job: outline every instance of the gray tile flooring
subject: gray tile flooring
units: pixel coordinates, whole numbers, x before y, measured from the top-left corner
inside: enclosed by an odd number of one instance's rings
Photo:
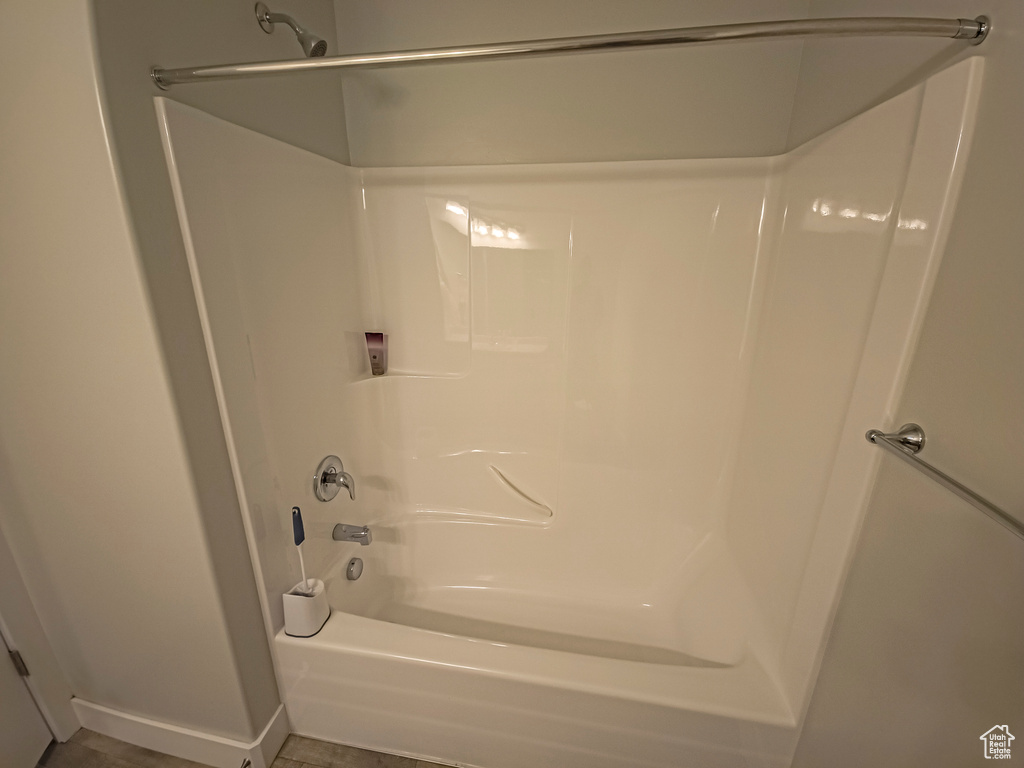
[[[40,760],[39,768],[209,768],[201,764],[141,748],[86,729],[80,729],[67,743],[51,745]],[[271,768],[444,768],[434,763],[369,751],[291,735],[284,744]]]
[[[132,745],[86,729],[81,729],[65,744],[52,744],[40,760],[40,768],[209,768],[198,763],[169,756],[150,750]]]
[[[442,768],[438,764],[409,758],[369,751],[291,735],[284,744],[271,768]]]

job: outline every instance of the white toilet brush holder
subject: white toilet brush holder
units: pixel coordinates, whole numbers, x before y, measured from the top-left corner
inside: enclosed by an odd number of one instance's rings
[[[320,631],[330,616],[331,611],[328,602],[324,582],[317,579],[309,579],[308,582],[300,582],[283,596],[285,631],[287,635],[295,637],[311,637]]]

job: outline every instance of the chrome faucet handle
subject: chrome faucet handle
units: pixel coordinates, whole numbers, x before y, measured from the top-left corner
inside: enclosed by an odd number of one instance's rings
[[[321,501],[327,502],[333,499],[343,486],[348,490],[350,499],[355,500],[355,483],[353,478],[349,473],[345,472],[341,460],[336,456],[330,455],[320,462],[313,479],[314,495]]]
[[[336,541],[348,541],[357,542],[363,546],[369,545],[372,541],[372,535],[368,526],[357,526],[339,523],[335,525],[332,534],[332,539]]]
[[[354,480],[350,474],[342,470],[336,471],[328,470],[323,478],[323,482],[332,483],[340,487],[344,487],[348,490],[351,500],[355,499]]]

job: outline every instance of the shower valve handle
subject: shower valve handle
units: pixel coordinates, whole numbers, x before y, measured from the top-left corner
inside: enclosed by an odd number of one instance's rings
[[[321,482],[328,485],[333,484],[347,489],[351,500],[355,499],[354,480],[350,474],[342,470],[336,471],[329,470],[323,474]]]
[[[322,460],[318,467],[313,479],[314,492],[317,499],[324,502],[330,501],[337,495],[341,488],[347,488],[351,500],[355,500],[355,483],[353,477],[345,471],[341,461],[337,456],[331,455]]]

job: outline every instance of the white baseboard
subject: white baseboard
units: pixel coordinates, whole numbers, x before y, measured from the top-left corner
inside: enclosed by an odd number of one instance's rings
[[[247,759],[253,768],[268,768],[291,731],[284,706],[280,705],[258,738],[250,743],[225,738],[129,714],[74,697],[71,703],[83,727],[126,742],[177,757],[221,768],[240,768]]]

